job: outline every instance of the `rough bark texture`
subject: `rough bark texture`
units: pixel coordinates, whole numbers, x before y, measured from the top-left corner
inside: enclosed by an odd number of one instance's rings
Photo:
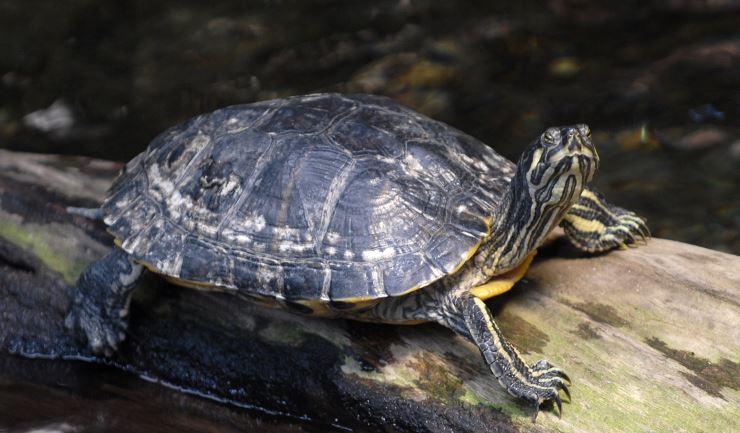
[[[217,399],[340,426],[387,426],[396,431],[714,432],[738,431],[740,415],[740,257],[656,238],[644,246],[594,257],[585,256],[558,239],[543,249],[527,275],[509,294],[489,301],[503,330],[529,361],[545,358],[564,369],[573,379],[573,401],[565,406],[562,420],[551,411],[542,413],[534,426],[529,420],[530,411],[505,393],[486,369],[476,348],[438,325],[400,327],[308,318],[237,302],[232,297],[177,288],[151,275],[135,294],[129,335],[120,352],[109,360],[94,357],[63,329],[63,319],[70,299],[70,286],[87,263],[103,255],[112,243],[101,224],[65,213],[65,205],[96,207],[119,167],[113,163],[88,159],[0,152],[0,350],[17,355],[82,360],[104,364]],[[0,375],[12,375],[25,360],[5,359]]]

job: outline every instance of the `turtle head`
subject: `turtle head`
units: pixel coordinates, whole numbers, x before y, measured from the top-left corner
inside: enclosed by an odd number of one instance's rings
[[[532,186],[544,187],[549,184],[551,189],[561,189],[569,182],[577,181],[584,183],[591,181],[598,167],[599,159],[596,151],[591,141],[591,132],[588,126],[584,124],[579,125],[549,128],[541,134],[537,140],[525,151],[518,165],[519,168],[527,172],[528,183]]]
[[[585,125],[548,128],[524,151],[517,165],[516,173],[511,180],[509,188],[494,217],[494,223],[489,238],[490,259],[487,265],[496,272],[507,270],[516,266],[541,243],[552,229],[557,226],[573,204],[577,202],[586,185],[593,177],[598,167],[598,156],[592,143],[590,129]]]
[[[525,151],[518,162],[516,175],[512,180],[512,188],[519,200],[529,203],[532,211],[537,215],[546,215],[549,210],[556,214],[563,213],[579,198],[582,190],[593,177],[598,167],[599,159],[591,140],[591,132],[587,125],[581,125],[547,128]]]

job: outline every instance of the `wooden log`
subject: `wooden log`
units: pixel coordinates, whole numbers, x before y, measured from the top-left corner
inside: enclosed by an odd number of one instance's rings
[[[505,393],[484,365],[476,348],[439,325],[395,326],[310,318],[247,304],[227,295],[192,291],[172,286],[151,275],[135,293],[129,334],[119,353],[107,360],[94,356],[62,327],[73,283],[86,264],[103,255],[112,246],[103,224],[66,213],[66,206],[97,206],[120,165],[92,159],[0,152],[0,351],[12,354],[16,366],[21,356],[85,361],[104,364],[209,398],[294,417],[311,419],[322,425],[358,429],[391,425],[395,431],[690,432],[738,432],[740,415],[740,257],[661,239],[651,239],[647,245],[593,257],[579,253],[560,238],[542,248],[527,276],[511,292],[488,302],[504,332],[530,362],[545,357],[571,375],[573,400],[565,405],[562,420],[552,411],[544,411],[533,426],[529,419],[531,410]]]

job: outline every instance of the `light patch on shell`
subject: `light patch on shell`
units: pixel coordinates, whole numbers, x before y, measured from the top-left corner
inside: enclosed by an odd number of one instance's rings
[[[513,174],[515,165],[509,161],[502,157],[498,155],[491,156],[484,153],[483,158],[488,165],[496,167],[504,174]]]
[[[488,165],[481,161],[476,161],[474,165],[476,169],[486,172],[487,172],[491,169],[488,166]]]
[[[198,134],[191,140],[189,148],[193,149],[197,151],[202,149],[210,142],[210,138],[206,135],[201,132],[203,131],[198,131]]]
[[[335,247],[331,246],[325,249],[326,253],[330,256],[333,256],[337,254],[337,250]]]
[[[387,226],[385,222],[381,220],[377,222],[377,232],[380,233],[387,233]]]
[[[174,192],[175,188],[174,183],[169,179],[162,176],[159,165],[155,164],[151,164],[147,172],[149,183],[149,188],[155,197],[160,198],[165,198],[170,196]]]
[[[240,178],[232,173],[229,177],[227,181],[221,188],[219,192],[219,196],[226,196],[238,188],[240,184]]]
[[[167,207],[170,213],[171,217],[175,220],[179,220],[181,216],[181,207],[183,207],[184,199],[179,191],[175,190],[170,196],[169,200],[167,202]],[[189,209],[192,207],[192,202],[185,206]]]
[[[378,159],[378,160],[389,164],[393,164],[396,163],[396,160],[390,157],[388,157],[383,155],[379,155],[375,158]]]
[[[395,251],[393,247],[388,247],[381,250],[366,250],[362,252],[362,257],[364,261],[376,261],[390,258],[395,255]]]
[[[404,159],[404,162],[407,167],[413,171],[415,171],[419,172],[423,171],[423,167],[417,159],[413,157],[413,155],[409,153]]]
[[[326,237],[327,240],[330,244],[335,245],[339,243],[341,239],[341,235],[339,233],[335,232],[327,232]]]
[[[137,235],[137,236],[130,237],[124,240],[121,245],[121,248],[125,251],[130,253],[138,248],[140,243],[144,240],[142,237]]]
[[[263,230],[266,225],[266,221],[263,215],[256,212],[253,212],[246,216],[243,222],[243,226],[248,230],[251,230],[255,232],[259,232]]]
[[[351,260],[354,258],[354,254],[352,251],[348,250],[347,249],[344,253],[344,258],[347,260]]]
[[[252,122],[243,122],[237,117],[230,117],[225,123],[225,129],[230,133],[236,133],[240,132],[249,128]]]
[[[273,227],[273,231],[276,237],[280,239],[291,239],[291,238],[295,239],[299,238],[302,231],[288,226],[277,227]]]
[[[313,244],[302,244],[289,241],[283,241],[278,244],[278,251],[282,253],[289,252],[293,252],[302,253],[313,249]]]
[[[167,275],[178,276],[180,272],[183,261],[183,254],[178,253],[173,256],[175,257],[170,257],[165,260],[158,261],[155,266],[160,272]]]
[[[463,153],[458,153],[459,156],[463,162],[472,167],[473,165],[474,167],[477,161],[475,160],[471,157]]]
[[[281,271],[277,268],[265,264],[261,264],[257,270],[256,276],[258,281],[262,287],[273,287],[279,290],[282,290],[284,286],[283,276]],[[280,296],[276,294],[276,297],[280,297]]]
[[[207,224],[200,222],[201,223],[197,223],[197,229],[199,232],[208,236],[214,236],[217,234],[218,230],[218,226]]]
[[[252,238],[250,236],[243,234],[237,234],[233,236],[233,238],[237,243],[242,244],[249,244],[252,242]]]
[[[376,265],[375,267],[373,267],[371,271],[372,287],[373,287],[380,292],[380,288],[384,287],[383,286],[383,282],[382,279],[381,274]],[[382,292],[378,294],[382,295]]]

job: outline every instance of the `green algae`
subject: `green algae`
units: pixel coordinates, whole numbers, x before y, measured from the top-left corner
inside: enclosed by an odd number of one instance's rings
[[[426,357],[418,357],[413,359],[408,363],[409,367],[419,373],[415,385],[435,398],[444,402],[449,402],[453,400],[458,399],[465,394],[462,380],[450,373],[448,369],[439,364],[432,362]]]
[[[66,283],[73,284],[88,263],[84,260],[80,260],[68,252],[59,251],[53,246],[58,244],[58,236],[45,230],[42,225],[27,225],[16,223],[10,218],[5,218],[5,215],[0,215],[0,236],[21,248],[28,250],[41,260],[49,269],[61,274]]]
[[[383,368],[382,370],[364,370],[359,361],[352,356],[346,355],[343,363],[341,367],[342,372],[346,374],[352,374],[361,378],[375,382],[394,385],[406,390],[418,392],[416,384],[419,378],[419,373],[402,363],[393,364]]]
[[[268,326],[259,331],[259,335],[266,339],[266,340],[279,342],[291,346],[299,346],[305,339],[307,334],[291,323],[279,322],[271,322]]]

